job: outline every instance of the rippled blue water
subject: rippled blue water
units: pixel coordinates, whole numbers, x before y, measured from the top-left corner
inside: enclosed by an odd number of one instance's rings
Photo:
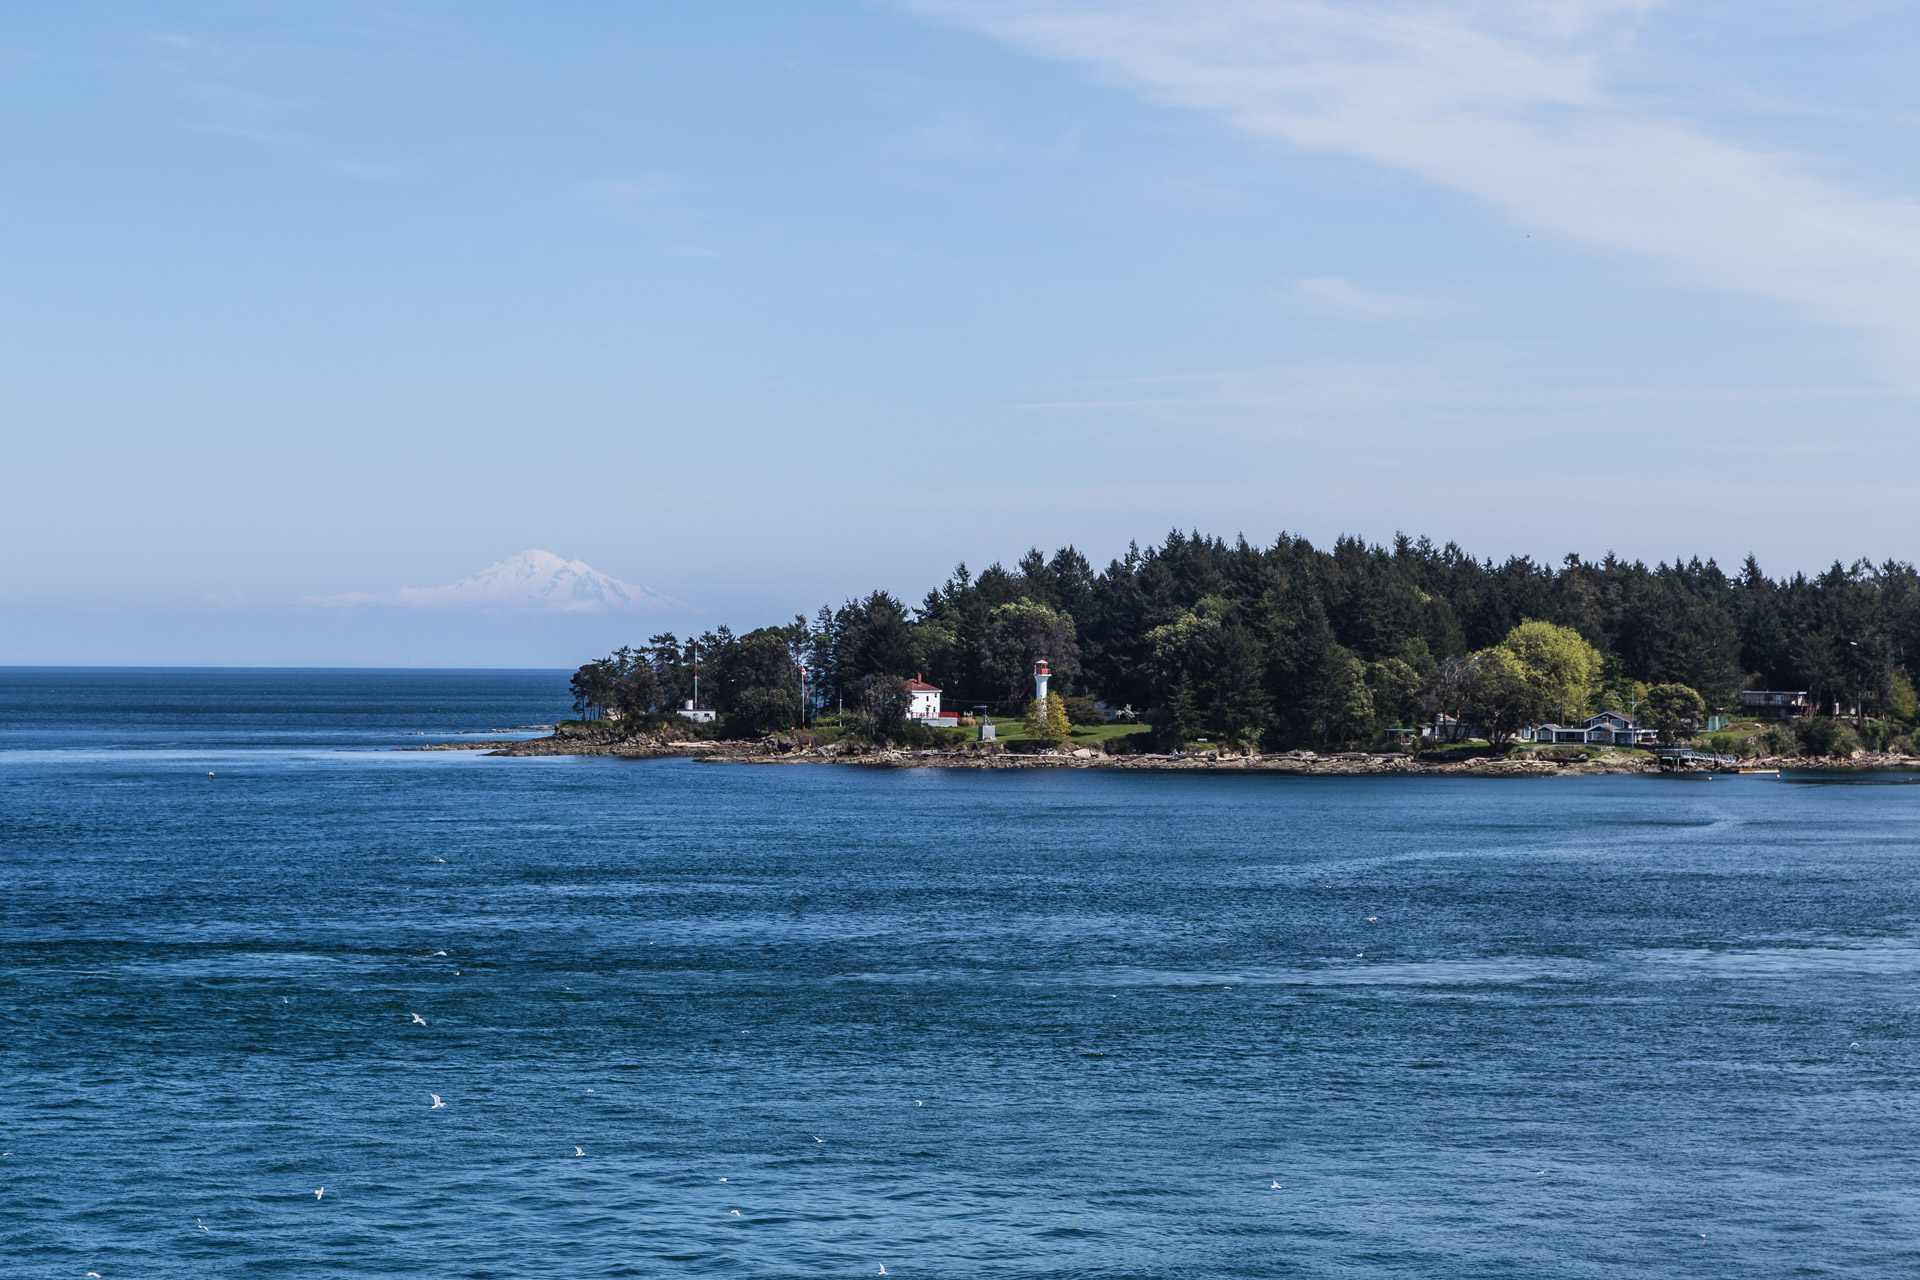
[[[1918,788],[1893,778],[1820,785],[1757,779],[1376,780],[734,766],[397,752],[427,733],[539,723],[566,710],[558,673],[135,673],[0,671],[0,1274],[38,1277],[307,1276],[932,1276],[1911,1277],[1920,1267]]]

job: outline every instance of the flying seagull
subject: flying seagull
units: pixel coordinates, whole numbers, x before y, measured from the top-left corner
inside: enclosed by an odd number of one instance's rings
[[[576,1157],[583,1157],[585,1153],[583,1149],[577,1145],[574,1148]]]
[[[440,1109],[445,1105],[439,1094],[431,1093],[429,1095],[432,1100],[432,1104],[430,1109]]]
[[[201,1219],[196,1218],[196,1223],[199,1229],[205,1232],[210,1232],[210,1228],[207,1227]]]
[[[447,860],[436,855],[433,859],[435,862],[445,864]]]
[[[1271,1189],[1283,1189],[1281,1184],[1278,1183],[1276,1179],[1271,1182]]]
[[[737,1210],[730,1210],[730,1214],[733,1216],[741,1216],[739,1211]]]
[[[428,958],[440,957],[444,957],[448,955],[448,952],[442,950],[432,953]]]
[[[412,1022],[415,1024],[424,1026],[428,1025],[425,1019],[416,1012],[411,1014]]]
[[[888,1274],[883,1264],[880,1264],[877,1275],[886,1275]]]
[[[316,1189],[315,1193],[317,1202],[323,1197],[324,1191],[324,1187]]]

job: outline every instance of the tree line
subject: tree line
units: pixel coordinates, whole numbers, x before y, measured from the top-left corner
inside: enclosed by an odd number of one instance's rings
[[[782,625],[735,635],[725,626],[686,641],[667,634],[582,667],[573,680],[580,713],[661,714],[689,700],[698,663],[701,699],[739,733],[787,728],[801,720],[801,666],[812,706],[859,718],[869,729],[896,734],[905,711],[901,681],[915,674],[942,688],[949,710],[979,704],[1017,714],[1030,696],[1033,661],[1047,658],[1057,692],[1137,712],[1167,745],[1198,738],[1275,747],[1360,743],[1441,715],[1468,719],[1496,741],[1541,716],[1567,723],[1609,708],[1678,721],[1698,711],[1735,710],[1742,687],[1808,691],[1816,706],[1865,722],[1912,723],[1914,662],[1920,659],[1920,576],[1905,562],[1835,564],[1821,574],[1770,579],[1751,556],[1731,576],[1710,559],[1646,563],[1567,556],[1558,567],[1515,556],[1500,564],[1402,535],[1383,547],[1344,537],[1326,550],[1285,534],[1266,547],[1175,530],[1158,547],[1133,547],[1098,572],[1073,546],[972,573],[963,564],[915,607],[882,590]]]

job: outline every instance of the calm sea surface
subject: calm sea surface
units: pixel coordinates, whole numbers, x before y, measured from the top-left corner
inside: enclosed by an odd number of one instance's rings
[[[567,711],[563,674],[543,672],[116,672],[13,670],[0,677],[0,1275],[25,1277],[374,1276],[932,1276],[1245,1277],[1914,1277],[1920,1268],[1920,788],[1889,777],[1824,783],[1750,779],[1380,780],[731,766],[396,751],[444,735],[549,721]]]

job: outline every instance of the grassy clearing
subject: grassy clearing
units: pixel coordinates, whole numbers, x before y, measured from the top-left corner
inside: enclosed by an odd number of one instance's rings
[[[1074,726],[1068,745],[1087,745],[1148,732],[1148,726],[1139,724],[1106,724],[1094,726]],[[1031,740],[1019,719],[1008,719],[995,721],[997,741]],[[977,729],[963,731],[971,737],[977,737]]]

